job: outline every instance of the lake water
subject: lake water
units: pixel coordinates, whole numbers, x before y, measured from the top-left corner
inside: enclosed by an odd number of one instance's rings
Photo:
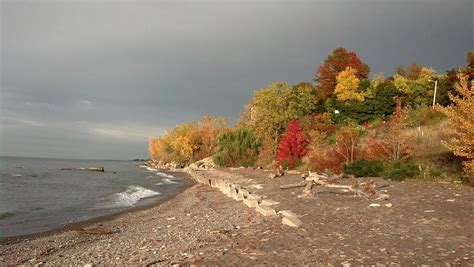
[[[78,222],[141,205],[150,203],[159,199],[176,193],[185,181],[182,173],[165,173],[139,166],[140,162],[132,161],[109,161],[31,158],[0,157],[0,237],[7,237],[34,233],[59,228],[69,223]],[[77,168],[103,165],[105,172],[100,172],[80,170],[61,170],[61,168]]]

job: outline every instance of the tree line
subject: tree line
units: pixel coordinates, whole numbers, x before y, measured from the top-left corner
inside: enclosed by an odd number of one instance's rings
[[[303,82],[293,85],[283,82],[275,82],[264,88],[256,90],[252,99],[244,108],[236,126],[230,127],[225,118],[206,116],[199,121],[180,125],[158,138],[149,138],[149,150],[151,159],[155,161],[189,163],[211,156],[216,164],[223,166],[256,166],[294,168],[323,172],[339,173],[343,171],[358,176],[380,176],[392,179],[403,179],[409,177],[439,177],[457,180],[468,180],[474,174],[474,115],[474,89],[471,82],[474,78],[474,53],[468,53],[466,66],[440,73],[431,68],[413,62],[406,66],[398,66],[394,74],[385,78],[382,73],[369,78],[370,69],[355,53],[344,48],[336,48],[315,71],[313,82]],[[432,108],[434,98],[436,108]]]

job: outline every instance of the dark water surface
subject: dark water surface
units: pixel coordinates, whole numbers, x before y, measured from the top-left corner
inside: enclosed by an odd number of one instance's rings
[[[180,178],[178,173],[163,173],[158,171],[137,166],[141,162],[127,161],[107,161],[85,160],[0,157],[0,237],[7,237],[34,233],[59,228],[69,223],[78,222],[123,210],[128,208],[150,203],[156,200],[176,193],[184,178]],[[101,172],[78,170],[59,170],[63,168],[78,168],[91,166],[104,166],[105,172]]]

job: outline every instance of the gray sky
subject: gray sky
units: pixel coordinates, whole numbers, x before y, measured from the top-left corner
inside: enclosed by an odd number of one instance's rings
[[[360,58],[371,67],[372,73],[384,72],[388,77],[398,64],[409,64],[413,60],[443,72],[450,68],[465,65],[466,52],[473,50],[473,0],[367,1],[243,1],[239,2],[223,1],[213,2],[195,1],[12,1],[0,0],[1,14],[0,155],[78,158],[128,159],[147,156],[147,136],[162,134],[164,130],[182,122],[195,120],[206,114],[227,116],[234,121],[255,90],[276,81],[298,82],[313,80],[314,71],[334,48],[341,46],[356,51]]]

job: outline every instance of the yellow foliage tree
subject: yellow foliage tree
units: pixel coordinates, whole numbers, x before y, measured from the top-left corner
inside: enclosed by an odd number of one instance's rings
[[[449,97],[452,102],[451,106],[444,107],[438,106],[438,110],[444,113],[448,118],[449,127],[446,129],[452,136],[451,140],[445,144],[451,149],[455,155],[462,157],[466,159],[463,163],[465,171],[469,177],[471,184],[474,184],[474,102],[474,84],[471,80],[471,85],[469,89],[467,76],[461,75],[459,78],[459,83],[455,85],[456,95],[449,94]]]
[[[364,93],[359,90],[360,79],[355,75],[357,74],[356,70],[348,66],[345,70],[340,72],[336,77],[337,83],[335,90],[335,93],[338,100],[342,102],[352,101],[354,100],[360,102],[364,101],[365,97]]]
[[[405,94],[412,94],[413,92],[412,86],[411,88],[409,85],[409,80],[403,76],[397,74],[395,75],[394,76],[394,84],[397,89],[401,92]]]
[[[171,131],[167,131],[161,138],[150,137],[148,147],[150,158],[156,161],[161,161],[164,163],[172,162],[187,163],[204,158],[213,154],[217,144],[217,136],[227,130],[227,119],[223,117],[217,117],[205,116],[200,121],[178,125]]]

